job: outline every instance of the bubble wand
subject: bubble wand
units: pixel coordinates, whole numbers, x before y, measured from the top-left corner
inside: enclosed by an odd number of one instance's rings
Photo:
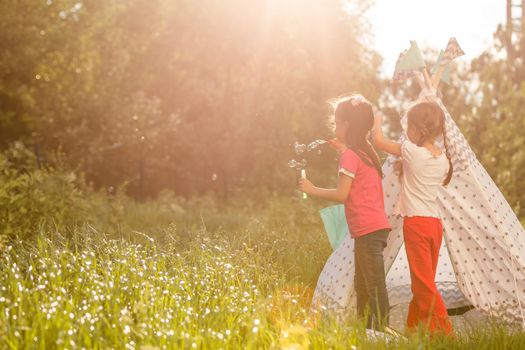
[[[306,172],[304,168],[302,169],[301,170],[301,177],[302,179],[306,179]],[[302,198],[305,199],[307,199],[307,193],[303,192],[302,194]]]

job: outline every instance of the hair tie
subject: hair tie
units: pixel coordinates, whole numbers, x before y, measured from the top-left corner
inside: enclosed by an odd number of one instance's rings
[[[354,107],[364,103],[366,102],[366,100],[363,96],[359,95],[352,97],[350,100],[351,103]]]

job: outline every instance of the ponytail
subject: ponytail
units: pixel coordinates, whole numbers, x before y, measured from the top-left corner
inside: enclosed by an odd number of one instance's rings
[[[362,146],[358,149],[352,148],[361,159],[367,165],[375,168],[380,176],[383,177],[382,169],[379,157],[373,146],[372,146],[370,142],[366,141],[364,145],[359,145]]]
[[[366,154],[366,158],[361,156],[358,152],[358,154],[359,158],[368,165],[372,166],[376,169],[379,174],[379,176],[383,177],[383,170],[381,167],[381,163],[379,160],[379,156],[378,156],[376,151],[370,142],[367,141],[363,146],[365,146],[360,150],[361,152],[360,153],[364,152]]]
[[[417,145],[421,147],[422,147],[425,142],[429,139],[429,133],[425,125],[418,125],[418,132],[420,133],[420,137],[418,142]]]
[[[448,173],[443,183],[443,186],[447,186],[450,182],[452,177],[453,171],[453,165],[451,159],[447,141],[445,124],[445,120],[443,120],[442,127],[443,138],[445,149],[445,153],[449,163],[449,168]]]

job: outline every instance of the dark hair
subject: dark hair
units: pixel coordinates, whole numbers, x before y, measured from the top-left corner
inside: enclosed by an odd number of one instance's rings
[[[382,176],[382,171],[379,158],[375,150],[367,137],[374,124],[374,118],[372,106],[362,95],[355,95],[339,101],[336,106],[335,111],[335,119],[348,122],[350,124],[344,141],[346,145],[356,153],[365,164],[376,168],[380,176]]]
[[[441,107],[436,102],[419,102],[410,107],[407,113],[408,125],[415,127],[420,135],[417,145],[422,146],[424,142],[428,141],[432,142],[441,134],[443,137],[446,155],[449,162],[449,168],[447,176],[443,183],[444,186],[448,185],[451,179],[453,171],[453,168],[447,144],[445,124],[445,115]]]

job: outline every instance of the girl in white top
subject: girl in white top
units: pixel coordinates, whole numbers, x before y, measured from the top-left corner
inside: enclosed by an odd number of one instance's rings
[[[442,236],[442,227],[437,204],[437,194],[439,187],[448,184],[452,175],[452,165],[447,155],[434,145],[435,140],[444,133],[444,113],[437,103],[428,101],[415,103],[407,112],[408,123],[407,134],[408,139],[401,143],[394,142],[384,137],[381,129],[382,119],[380,114],[376,113],[373,137],[376,148],[397,156],[401,156],[402,166],[400,197],[395,212],[403,216],[403,233],[411,277],[413,298],[409,306],[407,325],[410,330],[422,325],[431,332],[451,333],[452,329],[446,308],[434,282]],[[445,149],[447,149],[446,141],[444,137]]]

